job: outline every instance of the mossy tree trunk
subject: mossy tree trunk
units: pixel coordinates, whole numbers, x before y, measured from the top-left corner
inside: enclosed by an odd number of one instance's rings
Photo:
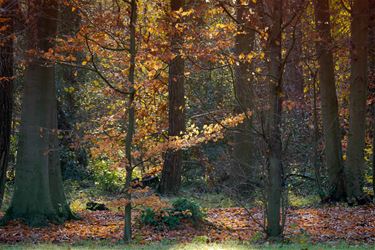
[[[169,136],[179,136],[181,132],[185,131],[185,116],[184,77],[185,63],[181,54],[181,50],[183,45],[183,37],[180,31],[176,27],[178,22],[182,20],[178,20],[172,23],[173,25],[171,36],[171,51],[174,55],[174,56],[169,65],[169,78],[168,83],[169,105],[169,128],[168,132]],[[161,180],[159,187],[159,192],[163,194],[177,194],[181,185],[182,152],[181,150],[168,150],[165,155],[165,157]],[[171,11],[177,11],[184,7],[184,0],[171,0]]]
[[[0,120],[0,207],[1,209],[5,189],[6,177],[8,166],[10,142],[12,115],[13,93],[13,60],[13,50],[14,14],[14,1],[6,0],[1,3],[1,9],[3,9],[1,17],[6,20],[1,25],[7,28],[0,33],[2,43],[0,46]]]
[[[316,29],[318,31],[319,37],[316,43],[316,48],[319,66],[319,81],[323,126],[323,130],[325,145],[324,150],[326,166],[328,171],[329,189],[328,200],[335,201],[345,200],[346,196],[344,178],[344,170],[342,158],[342,151],[338,107],[338,103],[336,91],[334,71],[334,66],[332,50],[333,47],[331,33],[329,0],[314,0],[314,6]]]
[[[27,30],[28,48],[38,52],[37,54],[29,55],[25,76],[24,92],[22,106],[20,137],[16,167],[15,189],[11,205],[6,214],[5,219],[21,219],[30,225],[35,226],[45,225],[49,222],[61,222],[71,217],[71,212],[65,198],[61,176],[58,151],[57,126],[57,106],[55,80],[55,69],[53,65],[42,59],[39,55],[53,47],[53,39],[56,34],[58,7],[58,0],[28,1],[29,18]]]

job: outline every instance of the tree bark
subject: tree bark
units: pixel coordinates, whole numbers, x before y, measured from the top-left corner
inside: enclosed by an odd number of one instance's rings
[[[168,129],[169,136],[179,136],[181,132],[185,131],[185,114],[184,77],[185,63],[181,54],[181,50],[183,45],[183,35],[175,28],[177,23],[182,21],[178,20],[172,23],[173,27],[170,36],[171,51],[175,57],[171,61],[169,67],[169,80],[168,84],[169,102],[169,131]],[[159,187],[159,192],[162,194],[177,194],[181,185],[182,152],[181,150],[168,150],[165,155],[164,166],[162,171],[162,175]],[[171,11],[177,11],[184,7],[184,0],[171,0]]]
[[[36,55],[30,55],[25,75],[25,82],[22,106],[20,137],[16,167],[15,191],[13,196],[11,205],[6,214],[5,219],[20,219],[30,225],[35,226],[45,225],[49,222],[61,222],[72,217],[71,212],[65,198],[61,177],[57,144],[57,128],[55,76],[54,65],[48,65],[46,61],[37,56],[53,47],[52,39],[56,36],[58,5],[57,0],[41,1],[28,1],[29,15],[29,24],[27,32],[29,49],[38,51]]]
[[[370,12],[369,43],[370,47],[369,48],[369,78],[370,94],[370,98],[372,98],[372,108],[371,112],[372,118],[372,140],[373,138],[372,147],[373,151],[372,152],[372,161],[373,183],[373,192],[375,197],[375,1],[370,1]]]
[[[235,75],[234,84],[235,96],[236,100],[235,113],[241,113],[251,111],[253,107],[253,79],[252,75],[253,69],[253,64],[246,59],[246,56],[254,51],[255,31],[251,29],[250,25],[251,15],[250,8],[255,8],[255,7],[251,0],[250,3],[243,3],[243,1],[237,0],[236,6],[237,32],[235,39],[235,56],[239,63],[235,66],[234,77]],[[251,167],[253,156],[253,141],[251,128],[252,124],[251,116],[247,116],[244,122],[237,127],[234,136],[233,155],[235,163],[235,167],[233,176],[244,176],[247,178],[251,178]]]
[[[364,169],[363,171],[364,159],[365,136],[366,128],[366,108],[368,81],[368,38],[369,12],[369,4],[368,0],[355,0],[352,9],[351,34],[351,71],[349,105],[349,131],[348,138],[347,161],[347,194],[349,203],[357,202],[361,203],[366,200],[363,192],[364,178]]]
[[[14,8],[15,4],[9,0],[1,2],[1,6],[2,12],[0,17],[6,20],[1,25],[7,28],[0,33],[1,38],[0,53],[0,207],[1,209],[4,195],[8,165],[10,145],[10,141],[12,117],[13,91],[13,79],[14,75],[13,68],[13,54],[14,50],[13,46],[14,20]]]
[[[129,26],[130,30],[130,65],[128,78],[130,85],[129,89],[128,112],[128,122],[126,138],[125,153],[127,162],[126,169],[126,184],[125,182],[127,204],[125,206],[125,214],[124,237],[124,241],[128,243],[131,242],[132,236],[131,216],[132,212],[131,195],[131,184],[133,167],[131,154],[133,145],[132,144],[135,131],[135,106],[134,108],[135,90],[134,86],[135,84],[135,77],[136,49],[136,33],[137,11],[137,4],[136,0],[131,0],[130,5],[130,22]]]
[[[323,126],[323,131],[325,143],[325,147],[324,149],[326,166],[328,171],[329,187],[329,193],[327,199],[333,201],[345,200],[346,196],[344,182],[344,171],[342,159],[342,151],[340,129],[338,110],[338,103],[335,82],[333,57],[331,49],[332,45],[331,28],[330,23],[329,4],[328,0],[315,0],[314,3],[316,27],[319,37],[316,43],[316,48],[318,57],[319,69],[319,76],[321,103]]]
[[[272,2],[272,22],[269,35],[269,55],[270,59],[269,70],[269,78],[270,108],[268,121],[269,131],[268,139],[269,141],[269,150],[268,163],[269,165],[267,199],[267,235],[272,239],[279,239],[282,235],[282,227],[281,216],[282,210],[281,206],[282,196],[282,152],[281,129],[280,127],[281,123],[282,102],[281,98],[282,94],[282,58],[281,51],[282,33],[282,0],[276,0]]]
[[[294,102],[297,106],[297,110],[300,109],[299,105],[304,103],[304,83],[303,68],[301,63],[302,59],[302,43],[303,33],[300,20],[298,22],[289,27],[286,40],[286,46],[288,50],[290,50],[285,66],[284,85],[285,94],[287,99]],[[294,6],[298,6],[298,1],[292,1],[288,9],[288,13],[291,15],[294,15],[293,11],[297,11],[289,9]]]

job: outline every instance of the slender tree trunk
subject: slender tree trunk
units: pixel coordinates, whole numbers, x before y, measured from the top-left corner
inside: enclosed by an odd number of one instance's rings
[[[137,11],[137,4],[136,0],[131,0],[130,7],[130,61],[130,65],[128,79],[130,84],[129,93],[130,93],[128,103],[128,121],[125,150],[126,158],[127,162],[126,169],[126,184],[125,182],[127,204],[125,206],[125,216],[124,237],[124,241],[128,243],[131,241],[132,237],[131,214],[132,210],[131,199],[131,183],[133,167],[131,154],[132,150],[132,146],[133,138],[135,131],[135,109],[134,104],[135,94],[135,90],[134,86],[135,82],[135,78],[136,48],[136,33]]]
[[[349,131],[348,138],[347,161],[347,194],[349,203],[357,202],[361,203],[366,200],[363,193],[364,177],[364,173],[363,169],[364,161],[365,134],[366,128],[366,106],[368,82],[368,38],[369,12],[369,4],[368,0],[355,0],[352,9],[351,36],[351,78],[349,108]]]
[[[369,79],[370,93],[370,97],[375,98],[375,1],[370,1],[370,23],[369,32],[370,30],[369,39]],[[372,102],[372,108],[371,112],[372,118],[372,137],[373,141],[372,144],[373,154],[372,160],[373,182],[373,192],[375,197],[375,100],[373,98]]]
[[[282,103],[281,99],[282,93],[282,59],[281,55],[282,11],[282,0],[274,0],[272,4],[273,5],[272,22],[270,30],[269,39],[270,62],[269,69],[270,106],[269,119],[269,160],[268,158],[269,164],[267,202],[267,235],[272,239],[279,239],[282,235],[282,229],[281,214],[282,210],[281,206],[282,196],[282,157],[281,124],[281,119]]]
[[[250,8],[255,7],[251,0],[250,3],[243,3],[243,1],[237,0],[236,6],[237,32],[235,39],[235,55],[238,63],[235,67],[235,72],[234,87],[236,100],[235,113],[241,113],[251,111],[253,107],[253,92],[252,88],[253,76],[252,78],[253,67],[252,63],[247,60],[246,56],[253,52],[255,39],[255,32],[249,27],[251,18]],[[248,117],[243,123],[238,126],[234,136],[233,156],[236,165],[233,176],[246,176],[248,179],[251,175],[251,168],[253,151],[251,125],[252,127],[252,121],[251,116],[246,116]]]
[[[0,124],[0,208],[1,208],[4,195],[9,156],[12,115],[12,111],[13,79],[14,75],[13,70],[13,46],[14,18],[14,1],[6,0],[1,3],[2,13],[1,18],[6,19],[0,24],[7,28],[0,33],[1,40],[0,51]]]
[[[304,114],[300,110],[299,104],[302,104],[304,101],[304,83],[303,68],[301,63],[302,59],[302,41],[303,33],[300,21],[289,27],[286,40],[286,46],[290,51],[285,66],[284,87],[286,93],[285,94],[288,100],[292,101],[297,104],[297,112],[299,109],[299,113]],[[298,6],[299,1],[292,1],[290,7],[291,9],[294,5]],[[290,11],[290,15],[294,15],[293,11],[297,10],[288,10],[289,13]]]
[[[25,83],[21,119],[20,138],[16,170],[15,190],[11,205],[6,214],[6,219],[21,219],[33,226],[45,225],[48,221],[61,222],[72,216],[64,194],[61,178],[57,144],[57,129],[55,75],[54,65],[47,65],[43,59],[34,55],[30,55],[25,75]],[[58,4],[56,0],[36,1],[29,2],[29,24],[27,32],[29,48],[40,52],[47,51],[54,46],[52,40],[56,35]]]
[[[171,51],[175,56],[171,61],[169,67],[169,82],[168,86],[169,100],[169,136],[178,136],[181,132],[185,131],[185,109],[184,86],[184,77],[185,63],[181,54],[181,50],[183,45],[183,35],[175,28],[177,23],[181,22],[181,20],[177,20],[173,25],[171,37]],[[161,180],[159,187],[159,192],[163,194],[177,194],[181,185],[182,152],[181,150],[170,150],[166,152],[165,157]],[[171,0],[171,11],[177,11],[184,7],[184,0]]]
[[[316,44],[316,48],[318,56],[319,68],[319,78],[322,109],[323,131],[325,143],[325,147],[324,149],[326,165],[328,170],[329,188],[328,200],[337,201],[343,200],[346,198],[344,182],[344,171],[342,159],[342,153],[340,129],[338,110],[338,103],[335,82],[333,57],[331,49],[332,47],[332,43],[330,21],[329,4],[329,0],[314,0],[316,28],[319,34],[319,38]]]

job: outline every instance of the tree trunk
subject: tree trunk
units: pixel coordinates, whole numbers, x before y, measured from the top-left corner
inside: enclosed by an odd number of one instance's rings
[[[235,75],[234,84],[235,96],[236,100],[235,113],[241,113],[251,111],[253,107],[252,101],[253,97],[252,83],[254,79],[252,78],[253,67],[252,63],[247,60],[246,56],[252,52],[254,48],[255,32],[249,27],[251,18],[250,8],[255,7],[251,0],[249,4],[241,3],[244,1],[237,0],[236,6],[237,32],[235,39],[235,56],[239,63],[235,67],[234,77]],[[247,116],[249,117],[241,124],[237,128],[234,136],[233,155],[235,162],[233,177],[238,176],[250,177],[252,172],[251,169],[253,150],[253,141],[251,128],[252,124],[251,116]]]
[[[316,44],[316,48],[318,56],[319,68],[319,78],[322,109],[323,131],[325,143],[325,147],[324,149],[326,165],[328,171],[329,185],[329,192],[327,200],[338,201],[346,199],[344,181],[344,171],[342,159],[342,153],[340,129],[338,110],[338,103],[336,91],[334,71],[334,65],[332,51],[332,43],[330,22],[329,5],[328,0],[314,0],[316,28],[319,34],[319,38]]]
[[[2,26],[7,28],[0,33],[2,43],[0,47],[0,98],[0,207],[1,209],[5,189],[6,177],[8,166],[10,143],[11,126],[12,118],[12,108],[13,76],[14,76],[13,69],[13,43],[14,21],[14,8],[13,10],[14,3],[9,0],[1,2],[1,8],[3,9],[1,17],[5,19],[2,24]]]
[[[370,98],[374,98],[372,100],[372,108],[371,112],[372,118],[372,140],[373,138],[372,147],[373,151],[372,152],[372,160],[373,182],[373,192],[375,197],[375,1],[370,1],[370,23],[369,32],[370,30],[369,39],[369,78],[370,94]]]
[[[300,104],[303,104],[304,100],[304,83],[303,68],[301,63],[302,59],[302,41],[303,33],[300,20],[299,18],[298,22],[289,27],[286,40],[286,46],[288,50],[290,50],[285,66],[284,87],[286,98],[291,101],[297,104],[297,109],[298,113],[303,114],[300,109]],[[289,10],[294,5],[298,5],[298,1],[292,1],[291,5],[288,9],[290,15],[294,15],[293,11],[297,10]]]
[[[369,12],[369,4],[368,0],[355,0],[352,9],[351,34],[351,78],[349,102],[349,131],[348,138],[347,161],[347,194],[349,203],[357,202],[360,203],[364,202],[366,199],[363,192],[364,178],[364,170],[363,172],[366,123],[366,106],[368,82],[368,38]]]
[[[130,65],[128,79],[130,84],[129,93],[130,93],[128,103],[128,122],[126,138],[125,153],[127,162],[126,169],[126,184],[125,182],[127,204],[125,206],[125,216],[124,237],[124,241],[128,243],[132,240],[131,214],[132,210],[131,197],[131,184],[133,167],[131,154],[132,150],[132,146],[133,138],[135,131],[135,106],[134,108],[135,90],[134,86],[135,84],[135,75],[136,45],[136,33],[137,11],[137,4],[136,0],[131,0],[130,7],[130,26],[129,24],[130,32]]]
[[[314,128],[313,143],[313,162],[315,178],[316,185],[321,201],[325,200],[325,196],[322,184],[321,175],[321,168],[319,164],[318,157],[319,159],[318,147],[318,143],[320,136],[319,127],[319,123],[317,105],[317,83],[316,81],[317,77],[317,73],[314,73],[313,78],[313,124]]]
[[[269,83],[270,103],[269,122],[268,120],[269,132],[268,138],[269,140],[269,152],[268,161],[269,165],[267,201],[267,235],[272,239],[279,239],[282,235],[282,229],[281,214],[282,210],[281,206],[282,196],[282,157],[281,124],[281,119],[282,103],[281,99],[282,93],[282,60],[281,53],[282,13],[282,0],[276,0],[271,4],[273,5],[272,22],[270,29],[269,40],[270,61],[269,68]]]
[[[25,75],[24,97],[23,95],[20,134],[20,138],[16,168],[15,190],[11,205],[6,214],[6,219],[22,219],[28,224],[34,226],[44,225],[50,222],[61,222],[71,217],[71,213],[66,201],[62,184],[58,154],[57,141],[57,129],[55,75],[54,65],[46,65],[46,61],[35,55],[30,55]],[[54,46],[51,40],[56,34],[58,5],[56,0],[36,1],[29,2],[29,24],[27,32],[29,44],[29,48],[42,52],[47,51]]]
[[[172,34],[170,34],[171,38],[171,51],[175,57],[171,61],[169,67],[169,82],[168,86],[169,100],[169,136],[178,136],[181,132],[185,131],[185,109],[184,86],[184,75],[185,63],[180,51],[181,51],[183,44],[183,35],[175,28],[176,24],[182,20],[177,20],[177,22],[173,22]],[[159,187],[159,192],[163,194],[177,194],[181,185],[182,152],[181,150],[168,150],[165,155],[164,166],[162,172],[161,181]],[[177,11],[184,7],[184,0],[171,0],[171,11]]]

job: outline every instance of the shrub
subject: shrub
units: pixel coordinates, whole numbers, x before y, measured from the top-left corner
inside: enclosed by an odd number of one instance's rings
[[[169,214],[162,217],[162,224],[166,225],[167,227],[171,229],[175,229],[180,223],[180,219],[177,215],[176,217],[175,214],[170,214],[169,212]]]
[[[141,223],[147,225],[157,226],[158,222],[156,220],[156,214],[154,210],[150,208],[146,208],[146,209],[142,211],[141,218]]]
[[[192,222],[195,226],[201,221],[202,221],[205,215],[202,211],[200,206],[194,202],[184,198],[181,198],[174,201],[171,208],[164,208],[157,212],[150,208],[146,208],[142,211],[140,219],[142,224],[154,226],[160,229],[167,227],[171,229],[175,229],[181,222],[182,218]]]
[[[123,186],[123,184],[125,181],[125,173],[122,171],[115,169],[114,169],[110,166],[114,165],[109,161],[101,160],[91,161],[91,166],[95,182],[95,183],[101,190],[109,192],[116,192],[120,191]]]
[[[173,202],[173,210],[179,214],[180,218],[183,218],[190,219],[195,223],[197,223],[201,221],[204,217],[205,216],[200,206],[195,202],[191,200],[189,200],[185,198],[179,198]]]

